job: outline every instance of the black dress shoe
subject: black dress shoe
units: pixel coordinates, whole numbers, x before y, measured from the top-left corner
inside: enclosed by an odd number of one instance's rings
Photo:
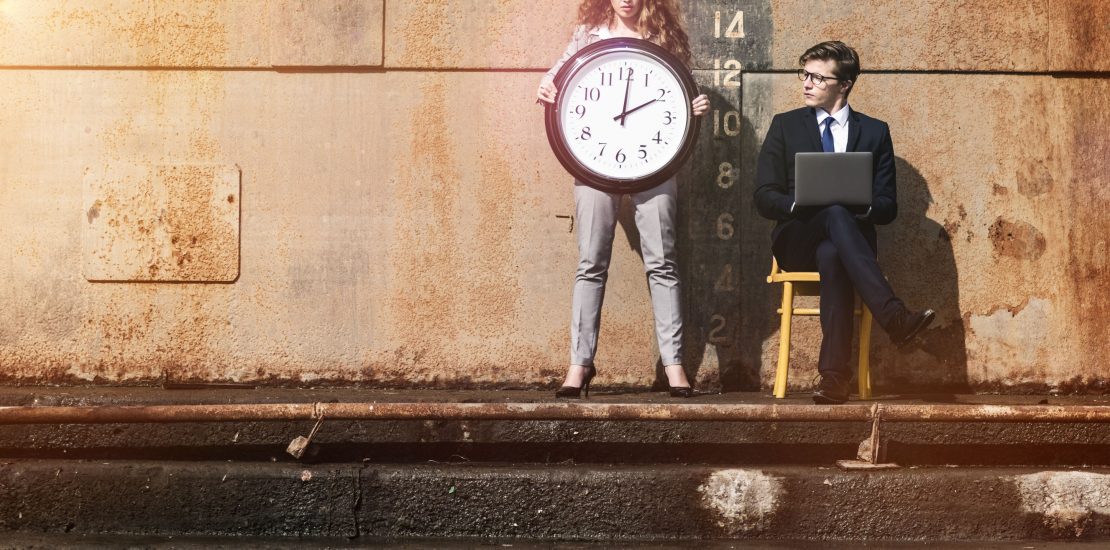
[[[583,384],[581,387],[567,386],[560,387],[555,393],[555,398],[579,398],[584,391],[586,399],[588,396],[590,383],[596,374],[596,368],[591,364],[587,369],[587,371],[583,378]]]
[[[902,315],[888,333],[893,343],[897,346],[902,346],[909,342],[931,324],[935,317],[935,311],[931,309],[916,312],[908,311]]]
[[[822,376],[819,384],[812,397],[815,403],[829,405],[845,403],[848,399],[849,395],[849,384],[846,382],[841,382],[839,377],[831,376]]]

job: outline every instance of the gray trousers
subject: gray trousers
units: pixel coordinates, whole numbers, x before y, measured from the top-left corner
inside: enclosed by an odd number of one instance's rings
[[[651,294],[660,358],[664,366],[682,363],[682,319],[680,283],[675,247],[676,238],[677,186],[675,179],[671,178],[655,188],[629,195],[635,207],[635,222],[638,229],[642,256]],[[603,192],[576,181],[574,189],[579,260],[573,292],[571,328],[571,364],[593,366],[597,345],[601,312],[619,207],[622,195]]]

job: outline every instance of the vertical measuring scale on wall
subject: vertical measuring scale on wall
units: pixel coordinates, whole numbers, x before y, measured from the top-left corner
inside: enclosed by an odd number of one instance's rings
[[[740,158],[745,129],[741,111],[743,70],[769,66],[770,10],[768,1],[715,1],[691,0],[683,3],[694,57],[695,75],[702,93],[709,94],[711,103],[680,199],[684,229],[681,244],[686,298],[687,363],[709,366],[715,360],[720,370],[721,381],[727,389],[758,389],[758,373],[743,372],[744,357],[760,352],[741,349],[742,291],[745,270],[755,269],[755,265],[743,265],[759,260],[742,256],[747,198],[751,190],[741,163],[755,160]]]

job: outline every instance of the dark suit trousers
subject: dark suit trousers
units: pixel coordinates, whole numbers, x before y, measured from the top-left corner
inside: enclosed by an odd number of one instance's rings
[[[896,296],[881,271],[877,261],[877,249],[874,231],[864,231],[865,222],[858,221],[845,207],[832,206],[821,209],[811,216],[786,222],[779,227],[772,244],[772,251],[785,271],[818,271],[821,277],[820,294],[820,317],[823,334],[818,369],[822,376],[833,375],[845,383],[852,376],[849,364],[853,331],[854,290],[858,293],[880,325],[886,328],[905,310],[905,305]]]

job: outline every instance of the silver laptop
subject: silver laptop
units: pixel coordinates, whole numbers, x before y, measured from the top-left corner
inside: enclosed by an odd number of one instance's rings
[[[856,152],[834,153],[814,152],[812,153],[797,153],[795,159],[795,201],[798,206],[819,206],[835,204],[855,206],[870,206],[872,198],[872,152]]]

